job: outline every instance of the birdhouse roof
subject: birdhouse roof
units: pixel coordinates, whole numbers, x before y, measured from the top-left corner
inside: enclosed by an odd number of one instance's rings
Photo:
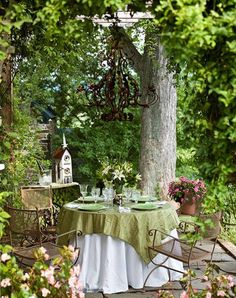
[[[70,153],[68,149],[69,148],[63,148],[65,149],[61,148],[59,148],[55,150],[53,155],[55,159],[61,159],[65,152],[68,151],[69,155]]]

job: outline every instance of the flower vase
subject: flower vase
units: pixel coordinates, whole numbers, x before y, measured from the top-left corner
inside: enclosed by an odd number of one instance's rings
[[[119,185],[115,187],[115,193],[113,201],[114,206],[115,205],[119,205],[119,206],[123,205],[123,196],[122,191],[123,185]]]

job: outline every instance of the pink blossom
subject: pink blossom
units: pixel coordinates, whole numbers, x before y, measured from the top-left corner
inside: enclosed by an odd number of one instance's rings
[[[74,248],[72,245],[69,245],[68,248],[71,252],[74,252],[75,249]]]
[[[11,258],[10,255],[6,254],[8,253],[3,253],[1,256],[1,261],[4,262],[5,262]]]
[[[49,293],[50,295],[50,290],[46,289],[47,288],[42,288],[41,290],[43,298],[44,297],[46,297]]]
[[[29,290],[29,286],[25,283],[23,283],[23,285],[22,283],[20,287],[25,290]]]
[[[183,291],[180,296],[180,298],[189,298],[189,296],[187,292],[185,291]]]
[[[48,251],[43,247],[40,247],[39,249],[40,253],[44,254]]]
[[[234,286],[233,277],[229,275],[227,276],[228,284],[228,285],[230,288]]]
[[[76,258],[77,257],[79,253],[79,249],[77,249],[73,251],[72,254],[72,260]]]
[[[205,281],[208,281],[208,276],[205,275],[201,278]]]
[[[39,248],[39,252],[42,256],[43,254],[44,260],[49,260],[49,255],[47,254],[47,250],[43,247],[41,247]]]
[[[45,277],[47,280],[49,284],[53,285],[55,283],[54,272],[54,267],[50,266],[48,269],[44,270],[41,271],[41,276]]]
[[[1,287],[5,288],[6,287],[11,286],[11,282],[10,278],[6,278],[2,280],[0,284],[1,286]]]
[[[74,288],[76,284],[78,281],[78,280],[75,276],[71,276],[68,281],[69,286],[70,288]]]
[[[195,186],[194,189],[195,192],[198,192],[199,191],[199,187],[197,186]]]
[[[61,287],[61,284],[57,281],[55,285],[53,286],[58,289]]]
[[[24,281],[29,279],[30,277],[28,273],[25,273],[22,278]]]
[[[80,272],[80,266],[78,265],[76,266],[75,266],[72,268],[71,275],[75,275],[79,276]]]
[[[206,293],[206,298],[211,298],[212,296],[213,295],[209,292]]]
[[[218,290],[217,292],[217,296],[224,297],[225,295],[225,291],[221,290]]]

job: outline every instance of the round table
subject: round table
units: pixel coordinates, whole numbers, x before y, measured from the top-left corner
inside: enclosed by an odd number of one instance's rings
[[[151,241],[148,235],[149,230],[155,228],[161,229],[166,232],[172,235],[177,236],[176,228],[179,222],[177,213],[173,207],[167,204],[163,205],[155,210],[146,211],[141,211],[131,210],[131,213],[119,212],[118,207],[94,212],[83,211],[76,208],[70,208],[67,203],[63,207],[59,216],[58,233],[60,234],[74,229],[78,229],[82,231],[84,236],[77,238],[81,251],[79,261],[81,267],[81,273],[80,278],[82,283],[87,291],[101,291],[108,294],[113,293],[127,291],[129,286],[137,289],[142,288],[144,282],[147,275],[153,267],[149,257],[147,248]],[[162,285],[168,281],[168,275],[167,270],[163,268],[159,268],[148,278],[147,286],[158,287]],[[168,265],[183,271],[182,263],[169,258]],[[182,275],[172,271],[171,276],[172,280],[178,280]],[[164,256],[160,255],[155,256],[155,261],[161,262]],[[159,237],[156,244],[160,244],[163,239]]]

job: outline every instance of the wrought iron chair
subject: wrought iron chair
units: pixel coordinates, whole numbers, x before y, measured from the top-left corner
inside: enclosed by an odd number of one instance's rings
[[[192,264],[204,260],[212,261],[213,254],[218,236],[218,234],[212,234],[211,237],[204,238],[204,240],[212,240],[212,246],[211,250],[206,250],[201,247],[201,242],[204,236],[200,228],[196,223],[190,222],[180,222],[178,229],[177,229],[179,238],[170,235],[158,229],[154,229],[150,230],[148,234],[151,238],[151,244],[148,249],[150,260],[155,266],[149,273],[146,278],[144,282],[143,288],[144,288],[150,275],[158,268],[161,267],[166,268],[168,272],[169,281],[171,281],[171,276],[170,272],[173,271],[184,274],[185,272],[168,266],[167,263],[168,258],[171,258],[181,262],[190,269]],[[161,263],[156,263],[154,260],[155,253],[159,253],[165,256],[165,257]],[[159,238],[163,239],[160,245],[156,245],[156,240]],[[194,238],[188,236],[194,235]]]
[[[9,224],[10,243],[13,248],[13,253],[17,258],[22,265],[28,266],[32,266],[35,260],[35,256],[34,255],[35,251],[41,247],[44,247],[49,255],[49,261],[56,257],[60,255],[59,250],[60,246],[56,244],[52,242],[43,242],[48,237],[44,233],[44,229],[41,225],[40,220],[40,210],[33,210],[19,209],[8,206],[7,205],[6,210],[10,215]],[[75,242],[75,249],[79,249],[77,241],[77,236],[82,236],[82,231],[74,230],[67,233],[57,235],[56,242],[62,237],[67,236],[69,240],[73,238]],[[79,250],[78,255],[75,261],[76,262],[79,256]]]
[[[21,188],[21,194],[22,202],[25,208],[29,209],[33,209],[38,208],[38,210],[47,208],[51,209],[53,205],[52,200],[52,191],[51,187],[46,188],[42,187],[38,187],[36,188]]]
[[[47,233],[52,234],[56,234],[56,228],[58,212],[58,208],[53,204],[52,199],[52,191],[51,187],[46,188],[40,187],[36,187],[38,188],[22,188],[21,191],[22,205],[27,209],[36,209],[40,210],[43,215],[44,213],[44,225],[47,226]]]

